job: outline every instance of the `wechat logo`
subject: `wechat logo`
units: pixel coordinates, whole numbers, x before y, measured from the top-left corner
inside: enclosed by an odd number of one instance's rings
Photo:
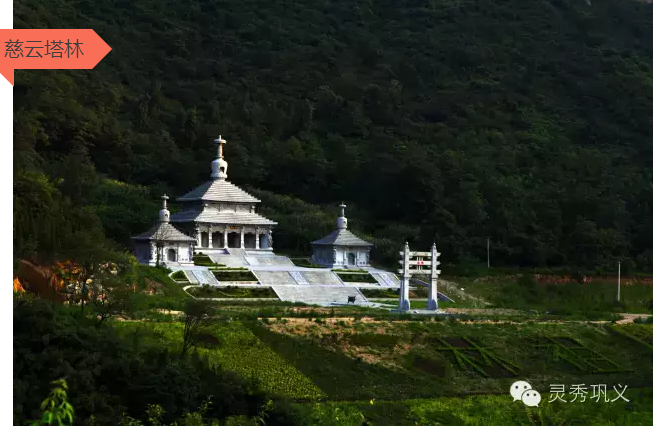
[[[510,393],[514,400],[512,401],[522,401],[526,406],[533,407],[538,406],[541,401],[541,396],[539,392],[533,389],[530,384],[524,381],[517,381],[512,384],[510,388]]]

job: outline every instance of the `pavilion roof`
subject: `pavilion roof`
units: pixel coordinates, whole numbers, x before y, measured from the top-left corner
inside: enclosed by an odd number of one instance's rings
[[[206,182],[177,199],[179,202],[198,201],[230,202],[243,203],[258,203],[261,201],[230,182],[224,179],[217,179]]]
[[[325,237],[321,239],[311,242],[311,244],[316,245],[343,246],[372,246],[374,245],[361,239],[346,229],[337,229]]]
[[[277,223],[253,212],[232,212],[220,211],[208,209],[202,210],[191,210],[185,211],[172,215],[171,221],[176,222],[201,222],[222,224],[247,225],[276,225]]]
[[[166,241],[189,242],[194,242],[197,240],[184,234],[171,224],[167,222],[158,222],[156,225],[146,232],[131,238],[132,240],[143,241]]]

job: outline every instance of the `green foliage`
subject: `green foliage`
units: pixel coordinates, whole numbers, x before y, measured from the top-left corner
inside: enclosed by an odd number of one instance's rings
[[[181,270],[174,272],[170,277],[174,280],[178,282],[188,282],[188,279],[184,272]]]
[[[185,4],[162,4],[140,0],[108,6],[102,3],[84,4],[80,13],[71,13],[65,1],[26,0],[15,7],[15,28],[93,27],[114,50],[92,70],[21,70],[16,73],[14,210],[16,254],[59,251],[77,239],[61,240],[72,231],[102,234],[123,245],[154,221],[161,192],[179,196],[208,178],[211,141],[220,133],[227,136],[231,178],[241,186],[266,189],[256,193],[266,204],[261,211],[279,222],[274,247],[308,253],[311,241],[332,232],[337,201],[346,200],[353,230],[374,243],[373,259],[388,266],[395,262],[397,249],[407,238],[414,247],[429,247],[434,238],[447,263],[473,264],[485,259],[486,237],[490,237],[492,265],[562,266],[614,268],[620,258],[623,268],[653,272],[651,206],[652,152],[648,143],[653,112],[653,54],[645,41],[653,38],[653,13],[647,4],[610,0],[591,4],[568,0],[549,3],[508,0],[478,7],[475,3],[324,2],[316,0],[281,6],[258,0],[217,5],[201,0]]]
[[[118,425],[123,414],[136,420],[143,419],[149,405],[154,403],[163,407],[162,423],[169,424],[183,416],[185,412],[196,411],[212,394],[213,400],[206,414],[207,418],[223,420],[232,415],[256,416],[270,399],[250,382],[239,379],[235,374],[217,369],[206,361],[191,358],[184,360],[173,357],[167,346],[155,347],[144,345],[149,336],[142,333],[116,335],[114,327],[96,328],[94,319],[81,316],[78,309],[55,305],[42,300],[18,298],[14,301],[13,316],[14,329],[13,334],[14,366],[13,370],[14,424],[24,425],[41,416],[41,399],[50,392],[51,381],[66,377],[68,402],[75,410],[75,424]],[[289,425],[289,419],[280,406],[269,415],[271,424]],[[140,322],[123,322],[116,325],[130,324],[132,333],[142,329]],[[181,343],[181,329],[176,341]]]
[[[68,387],[65,379],[61,379],[52,382],[53,389],[45,400],[41,403],[42,416],[40,420],[33,423],[32,425],[59,425],[57,426],[69,425],[73,423],[74,410],[72,406],[68,401],[67,391]]]
[[[232,281],[236,282],[237,281],[258,282],[258,280],[254,274],[250,271],[238,270],[230,270],[226,271],[222,270],[213,270],[212,272],[216,278],[220,281],[225,281],[229,282]]]
[[[203,331],[207,328],[214,319],[211,318],[216,314],[214,308],[208,302],[192,299],[188,299],[184,308],[184,325],[181,354],[183,358],[189,351],[197,345],[199,337]]]
[[[218,322],[206,330],[220,337],[221,345],[216,348],[206,349],[198,346],[197,351],[202,357],[207,357],[210,363],[220,366],[226,370],[233,371],[245,378],[250,379],[264,390],[271,393],[301,399],[314,399],[324,397],[323,393],[303,372],[266,345],[243,324],[235,322]],[[183,325],[158,323],[146,325],[148,338],[145,345],[155,347],[169,347],[181,349],[183,338]],[[124,333],[132,330],[135,326],[131,324],[121,324]]]
[[[367,273],[366,274],[354,273],[344,273],[338,272],[340,273],[336,273],[342,281],[347,282],[373,283],[377,283],[373,276]]]
[[[399,342],[399,337],[392,335],[372,334],[368,333],[352,334],[348,341],[355,345],[370,346],[376,346],[392,348]]]
[[[400,290],[398,288],[394,289],[359,288],[359,292],[360,290],[366,298],[398,298]],[[428,289],[425,287],[414,287],[409,290],[409,298],[424,298],[428,297]]]
[[[651,425],[653,417],[648,409],[653,400],[653,388],[633,389],[629,403],[620,399],[612,403],[588,399],[582,403],[577,402],[573,403],[551,402],[544,396],[538,408],[528,408],[505,398],[504,394],[477,396],[451,397],[432,399],[416,399],[407,401],[389,400],[379,400],[355,402],[336,402],[296,405],[303,415],[304,425],[480,425]],[[357,419],[348,417],[347,422],[340,424],[335,420],[332,414],[358,414],[363,415]],[[617,394],[609,389],[608,397],[613,400]]]
[[[301,267],[312,268],[324,268],[324,266],[312,263],[309,259],[310,258],[290,258],[294,265]]]
[[[270,287],[259,287],[255,288],[247,287],[233,287],[235,286],[219,287],[204,284],[196,287],[192,287],[187,290],[190,294],[198,298],[279,298]]]
[[[193,258],[194,265],[200,266],[215,267],[224,267],[224,264],[219,264],[212,261],[209,256],[204,254],[200,252],[200,253],[194,255]]]
[[[137,265],[137,287],[141,290],[147,290],[149,285],[153,283],[158,286],[162,295],[168,297],[173,297],[181,299],[188,297],[180,285],[168,276],[170,270],[160,267],[153,267],[141,265]]]
[[[399,289],[377,289],[359,288],[359,291],[367,298],[399,298]]]
[[[621,287],[621,302],[617,304],[616,299],[617,288],[616,283],[598,281],[582,284],[577,282],[559,283],[549,283],[535,282],[531,275],[524,275],[519,278],[500,276],[487,278],[480,280],[460,280],[459,284],[466,292],[485,299],[497,307],[525,310],[534,310],[546,312],[552,315],[573,315],[577,314],[598,315],[608,313],[638,312],[643,313],[649,312],[649,302],[653,297],[653,287],[646,284],[636,283]]]

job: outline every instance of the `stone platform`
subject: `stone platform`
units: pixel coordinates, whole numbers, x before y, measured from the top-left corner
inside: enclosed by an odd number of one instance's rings
[[[342,287],[324,286],[306,285],[304,286],[273,286],[272,288],[282,301],[299,302],[310,304],[318,304],[322,305],[329,304],[348,304],[349,297],[356,297],[355,305],[359,305],[368,303],[367,299],[355,287]]]
[[[291,276],[288,271],[265,271],[255,270],[251,272],[258,278],[260,283],[264,285],[295,285],[296,283]]]

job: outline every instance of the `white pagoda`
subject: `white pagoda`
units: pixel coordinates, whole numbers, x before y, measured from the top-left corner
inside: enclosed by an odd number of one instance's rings
[[[329,267],[358,267],[369,266],[370,256],[370,251],[373,245],[359,238],[347,229],[347,219],[344,212],[345,205],[341,202],[341,214],[337,221],[337,229],[325,237],[312,242],[313,249],[312,262]]]
[[[193,265],[193,246],[195,243],[195,239],[184,234],[170,223],[170,213],[167,208],[167,204],[168,196],[162,195],[163,207],[159,212],[159,220],[157,224],[146,232],[132,238],[134,247],[134,253],[139,263],[152,266],[161,265]]]
[[[226,180],[228,163],[224,160],[223,145],[227,142],[220,137],[214,141],[217,146],[217,158],[212,162],[210,180],[177,199],[182,205],[182,211],[171,216],[171,222],[194,237],[195,241],[195,251],[207,254],[236,254],[239,250],[272,252],[272,228],[276,223],[256,213],[256,205],[261,201]]]

